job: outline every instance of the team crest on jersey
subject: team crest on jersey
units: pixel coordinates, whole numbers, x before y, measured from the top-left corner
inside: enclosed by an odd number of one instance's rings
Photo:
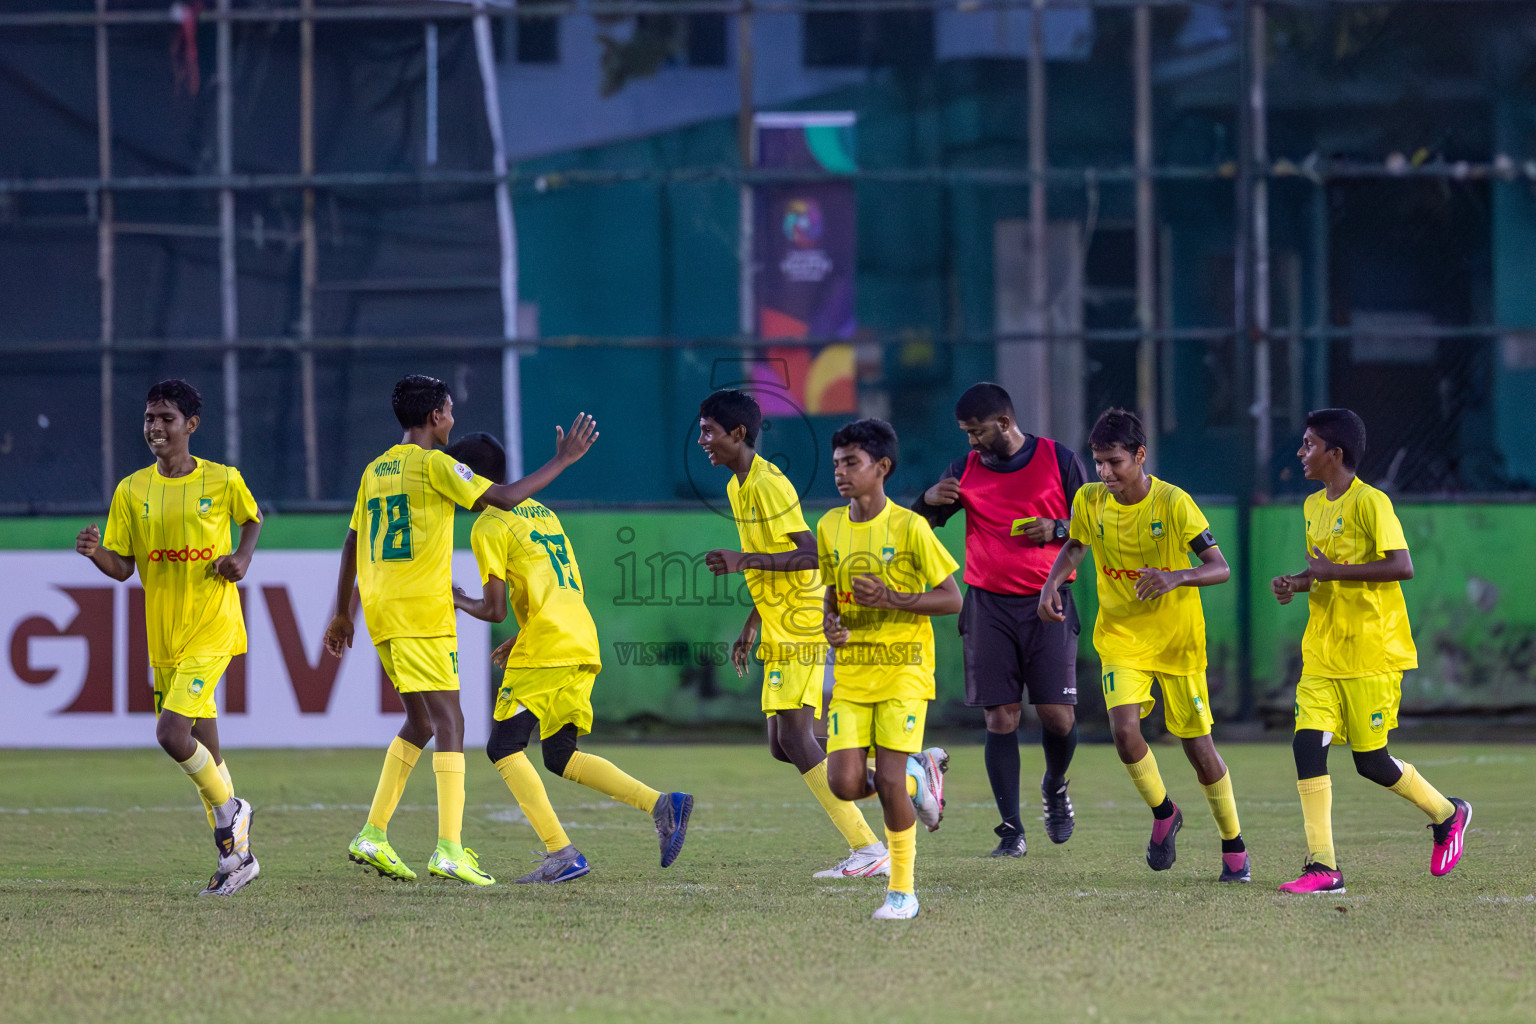
[[[1160,538],[1164,535],[1163,523],[1159,520],[1154,520],[1151,524],[1150,531],[1153,538]]]
[[[467,482],[473,482],[473,473],[471,469],[462,463],[455,463],[454,467],[454,472],[458,474],[461,478]]]
[[[767,681],[769,688],[777,690],[782,686],[782,678],[780,670],[774,670],[769,673]]]
[[[1332,534],[1337,535],[1342,534],[1344,527],[1344,519],[1342,515],[1336,518],[1336,520],[1333,526]]]
[[[198,516],[205,517],[211,513],[212,499],[207,497],[203,497],[199,499]]]
[[[199,695],[205,686],[205,681],[200,678],[194,678],[189,688],[190,694],[195,697]]]
[[[907,716],[904,725],[904,731],[910,733],[915,730],[916,722],[916,717],[914,713]]]
[[[1371,716],[1370,724],[1373,732],[1380,732],[1384,726],[1384,716],[1382,712],[1374,712]]]
[[[895,556],[895,550],[894,546],[884,546],[882,549],[882,560],[887,563],[892,562]]]

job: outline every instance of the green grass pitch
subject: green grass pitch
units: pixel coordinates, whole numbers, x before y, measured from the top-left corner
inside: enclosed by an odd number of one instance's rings
[[[228,901],[194,897],[212,868],[211,844],[190,784],[159,752],[0,751],[0,1020],[162,1021],[792,1020],[799,1021],[1365,1021],[1530,1020],[1536,1017],[1536,879],[1530,782],[1536,747],[1393,745],[1447,793],[1472,800],[1476,812],[1463,863],[1446,879],[1428,875],[1430,835],[1419,811],[1353,774],[1347,753],[1335,750],[1335,827],[1348,895],[1282,898],[1274,885],[1296,874],[1306,853],[1288,746],[1227,745],[1255,882],[1219,886],[1218,835],[1178,747],[1156,747],[1165,780],[1187,816],[1174,869],[1154,875],[1142,861],[1150,817],[1108,746],[1081,746],[1072,773],[1078,832],[1064,847],[1045,840],[1032,787],[1025,787],[1029,856],[1020,862],[987,859],[995,818],[978,745],[954,746],[944,827],[918,838],[917,879],[923,914],[913,922],[872,923],[884,880],[813,881],[810,875],[840,856],[840,840],[793,771],[756,746],[593,746],[651,785],[691,790],[698,798],[687,845],[675,867],[661,871],[649,817],[545,774],[554,804],[594,868],[590,877],[553,887],[392,884],[346,861],[346,844],[363,820],[383,750],[230,752],[236,788],[256,805],[252,842],[264,868],[258,881]],[[536,839],[492,767],[471,750],[465,839],[504,882],[522,873]],[[433,776],[424,758],[390,832],[395,847],[422,875],[435,833]],[[1025,746],[1025,777],[1040,772],[1039,749]],[[878,805],[862,805],[879,832]]]

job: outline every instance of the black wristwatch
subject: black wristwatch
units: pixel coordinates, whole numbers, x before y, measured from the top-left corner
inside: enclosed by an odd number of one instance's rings
[[[1067,521],[1057,519],[1054,526],[1053,537],[1055,541],[1063,541],[1068,538],[1069,532]]]

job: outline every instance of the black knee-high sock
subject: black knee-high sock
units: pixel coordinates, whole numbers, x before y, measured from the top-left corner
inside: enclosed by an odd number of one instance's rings
[[[1078,726],[1075,720],[1071,729],[1066,735],[1056,735],[1046,730],[1042,730],[1042,746],[1046,768],[1042,786],[1053,790],[1060,787],[1064,780],[1078,742]]]
[[[984,759],[989,781],[1003,822],[1022,832],[1019,803],[1020,783],[1020,752],[1017,732],[999,734],[988,731],[985,738]]]

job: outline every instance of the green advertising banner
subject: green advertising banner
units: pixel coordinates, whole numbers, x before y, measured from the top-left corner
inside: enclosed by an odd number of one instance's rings
[[[598,719],[610,722],[652,719],[683,725],[759,722],[760,669],[743,679],[732,668],[728,652],[752,606],[742,576],[712,577],[702,561],[706,550],[737,545],[732,521],[708,510],[579,510],[560,514],[588,588],[588,601],[603,643],[603,669],[594,698]],[[1417,576],[1404,586],[1422,666],[1404,679],[1405,712],[1490,711],[1536,705],[1536,601],[1524,574],[1536,561],[1536,505],[1402,505],[1398,510],[1411,546]],[[1299,645],[1307,614],[1304,600],[1280,608],[1269,593],[1270,576],[1302,568],[1302,523],[1299,505],[1258,507],[1253,512],[1252,639],[1256,705],[1277,716],[1289,710],[1300,665]],[[1209,679],[1213,708],[1229,716],[1239,705],[1237,592],[1235,582],[1201,591],[1208,631]],[[980,724],[980,713],[963,708],[963,669],[954,616],[936,620],[938,698],[931,719],[944,724]],[[337,549],[348,528],[345,516],[270,514],[261,537],[261,551]],[[83,519],[10,519],[0,524],[0,549],[70,551]],[[1099,675],[1090,640],[1096,605],[1090,556],[1074,589],[1083,623],[1079,684],[1084,703],[1092,705]],[[1235,564],[1236,510],[1225,505],[1204,508],[1223,553]],[[958,560],[963,560],[964,526],[958,517],[937,533]],[[472,516],[458,516],[456,546],[467,551]],[[510,619],[492,637],[498,641],[515,630]],[[5,581],[10,589],[34,586],[25,579]],[[459,584],[477,593],[478,579],[462,579]]]

